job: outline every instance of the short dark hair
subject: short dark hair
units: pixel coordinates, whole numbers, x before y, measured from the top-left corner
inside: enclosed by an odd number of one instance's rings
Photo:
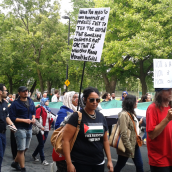
[[[102,97],[102,99],[106,99],[106,97],[107,97],[109,93],[107,91]]]
[[[83,93],[83,97],[85,100],[86,101],[89,96],[92,92],[94,92],[98,94],[100,97],[100,94],[97,88],[92,87],[88,87],[84,89]]]
[[[135,114],[134,107],[135,109],[136,101],[136,96],[132,95],[130,95],[128,94],[125,98],[122,103],[122,106],[123,110],[127,111],[127,112]]]
[[[3,91],[4,91],[4,88],[3,88],[5,85],[1,83],[0,84],[0,90]]]
[[[141,98],[141,102],[146,102],[146,100],[148,96],[147,95],[143,95]]]
[[[57,90],[55,90],[55,94],[56,94],[60,91]]]
[[[64,90],[63,95],[66,93]]]

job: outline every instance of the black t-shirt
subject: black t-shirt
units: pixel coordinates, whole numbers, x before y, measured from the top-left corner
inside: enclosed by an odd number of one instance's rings
[[[96,111],[96,119],[92,119],[87,115],[83,109],[81,110],[82,116],[82,120],[80,126],[80,130],[79,132],[71,153],[71,157],[72,161],[77,162],[82,164],[97,165],[103,162],[104,158],[103,148],[104,148],[103,144],[103,140],[104,134],[107,130],[108,129],[106,120],[105,118],[100,112]],[[68,122],[70,125],[77,127],[78,121],[78,114],[76,111],[70,118]]]
[[[0,102],[0,132],[4,131],[5,129],[6,131],[6,118],[9,116],[8,111],[8,105],[6,101],[2,100],[2,102]]]

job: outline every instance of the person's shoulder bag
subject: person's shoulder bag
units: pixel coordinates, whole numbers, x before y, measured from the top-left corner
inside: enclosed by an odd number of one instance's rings
[[[37,135],[38,134],[40,130],[36,124],[32,124],[32,135]],[[40,107],[38,108],[41,108],[40,117],[42,114],[42,108]]]
[[[127,151],[126,150],[126,149],[121,138],[120,133],[119,127],[119,123],[117,121],[117,125],[116,123],[113,128],[110,136],[109,141],[110,146],[111,146],[123,152]],[[127,133],[128,137],[130,137],[131,132],[128,128]]]
[[[62,142],[63,134],[65,126],[63,127],[64,126],[60,127],[54,131],[51,137],[51,143],[54,148],[55,152],[58,154],[64,155],[63,154]],[[78,116],[78,123],[76,131],[73,137],[70,141],[70,151],[71,151],[76,140],[78,133],[80,129],[80,125],[82,118],[82,113],[78,111],[77,110]]]

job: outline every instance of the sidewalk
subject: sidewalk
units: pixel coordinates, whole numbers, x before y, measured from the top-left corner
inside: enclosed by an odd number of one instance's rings
[[[36,136],[33,136],[32,139],[31,144],[29,149],[26,153],[26,157],[25,161],[26,161],[25,165],[26,169],[27,172],[50,172],[50,164],[47,166],[42,165],[40,161],[38,162],[33,161],[32,157],[31,156],[34,150],[38,143]],[[6,148],[2,165],[1,171],[4,172],[12,172],[16,171],[15,169],[11,167],[12,160],[12,156],[10,144],[10,133],[9,128],[6,133],[6,142],[7,140]],[[50,131],[48,136],[47,141],[45,144],[44,151],[45,155],[45,159],[50,163],[52,163],[53,162],[52,157],[52,150],[53,148],[50,142],[50,139],[53,131]],[[38,157],[39,159],[39,156]]]

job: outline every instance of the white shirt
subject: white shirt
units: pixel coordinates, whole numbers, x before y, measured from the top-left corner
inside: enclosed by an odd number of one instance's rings
[[[63,102],[63,97],[65,96],[60,96],[59,101]]]
[[[52,100],[51,98],[51,102],[58,102],[57,95],[53,95]]]
[[[134,116],[135,125],[137,133],[138,136],[139,134],[139,124],[138,119]]]

